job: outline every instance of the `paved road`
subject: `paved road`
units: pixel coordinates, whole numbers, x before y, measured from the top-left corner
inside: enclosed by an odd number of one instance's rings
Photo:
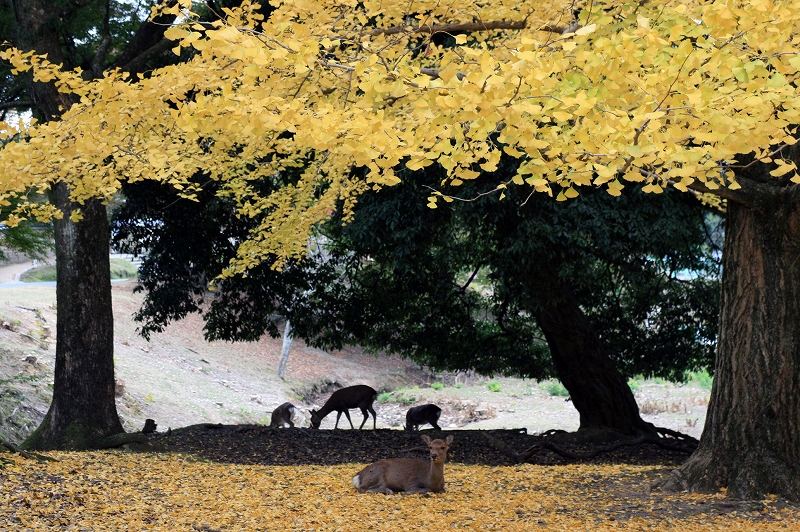
[[[34,261],[27,257],[16,254],[9,254],[10,261],[4,264],[0,264],[0,288],[14,287],[19,286],[55,286],[56,282],[48,282],[26,283],[19,281],[20,276],[26,271],[34,267]],[[37,265],[55,264],[55,257],[51,254],[45,259],[37,261]],[[131,260],[129,255],[111,254],[111,258],[123,258]],[[119,280],[114,280],[111,282],[119,282]]]
[[[0,284],[11,284],[15,285],[26,284],[19,281],[20,274],[35,266],[33,262],[30,258],[16,254],[9,254],[10,262],[5,264],[0,265]],[[54,264],[54,257],[50,257],[46,259],[39,261],[38,264]]]

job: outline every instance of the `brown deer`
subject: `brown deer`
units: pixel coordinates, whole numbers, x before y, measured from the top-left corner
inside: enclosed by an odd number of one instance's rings
[[[336,423],[334,429],[338,428],[338,422],[343,412],[351,425],[351,429],[354,429],[349,413],[349,409],[360,408],[364,417],[364,419],[359,429],[362,429],[369,417],[368,412],[372,414],[373,420],[373,429],[376,429],[376,414],[372,406],[374,401],[377,396],[377,392],[371,387],[364,385],[357,385],[348,387],[335,391],[319,411],[314,410],[310,410],[311,418],[311,428],[318,429],[323,419],[332,411],[337,411]]]
[[[353,477],[353,484],[359,493],[364,493],[368,492],[389,494],[398,493],[425,493],[430,492],[439,493],[445,491],[443,469],[449,447],[453,440],[453,436],[449,435],[445,440],[437,439],[432,441],[427,435],[423,435],[422,439],[428,447],[430,452],[430,460],[407,458],[385,459],[369,465]]]
[[[271,415],[271,421],[269,426],[272,428],[282,428],[286,423],[290,427],[294,427],[293,419],[297,408],[289,402],[285,402],[274,410]]]
[[[433,404],[427,404],[418,406],[409,409],[406,416],[406,424],[405,429],[409,431],[415,430],[419,430],[419,426],[425,424],[430,424],[437,430],[441,430],[437,422],[441,414],[441,408]]]

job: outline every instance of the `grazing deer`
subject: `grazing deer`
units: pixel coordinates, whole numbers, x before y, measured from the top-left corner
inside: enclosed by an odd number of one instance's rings
[[[437,430],[441,430],[437,422],[441,414],[441,408],[433,404],[427,404],[418,406],[409,409],[406,416],[406,424],[405,429],[409,431],[415,430],[419,430],[419,426],[425,424],[430,424]]]
[[[369,465],[353,477],[353,484],[359,493],[371,492],[389,494],[398,493],[425,493],[430,492],[439,493],[445,491],[443,469],[449,447],[453,440],[453,436],[449,435],[445,440],[437,439],[432,441],[427,435],[423,435],[422,439],[430,450],[430,460],[407,458],[385,459]]]
[[[270,426],[272,428],[282,428],[286,423],[290,427],[294,427],[293,419],[297,408],[289,402],[285,402],[272,412]]]
[[[373,429],[376,429],[376,414],[372,406],[374,401],[377,396],[377,392],[371,387],[364,385],[356,385],[336,390],[319,411],[314,410],[310,410],[311,418],[311,428],[318,429],[323,419],[332,411],[337,411],[336,423],[334,429],[338,428],[338,423],[342,413],[344,413],[351,425],[351,429],[354,429],[349,413],[349,409],[360,408],[364,417],[364,419],[359,429],[362,429],[369,417],[368,412],[372,414],[373,420]]]

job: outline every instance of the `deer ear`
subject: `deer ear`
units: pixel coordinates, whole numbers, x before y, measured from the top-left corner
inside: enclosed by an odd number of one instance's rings
[[[426,435],[422,435],[421,437],[423,441],[426,445],[430,445],[431,441],[430,437]]]
[[[452,434],[446,437],[445,442],[448,446],[450,446],[454,438]]]

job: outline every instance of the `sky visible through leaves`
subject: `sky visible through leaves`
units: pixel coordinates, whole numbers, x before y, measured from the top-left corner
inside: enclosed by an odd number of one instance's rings
[[[247,466],[216,463],[176,454],[133,454],[114,452],[68,453],[47,453],[58,461],[42,462],[11,456],[0,472],[0,531],[81,530],[101,531],[204,530],[247,531],[270,530],[449,530],[453,529],[515,531],[548,530],[596,530],[767,531],[800,529],[800,510],[775,500],[737,502],[726,500],[724,495],[668,494],[647,488],[655,480],[669,473],[664,467],[579,465],[548,467],[526,465],[497,467],[451,464],[445,466],[447,493],[428,496],[357,494],[350,481],[364,464],[329,466]]]

